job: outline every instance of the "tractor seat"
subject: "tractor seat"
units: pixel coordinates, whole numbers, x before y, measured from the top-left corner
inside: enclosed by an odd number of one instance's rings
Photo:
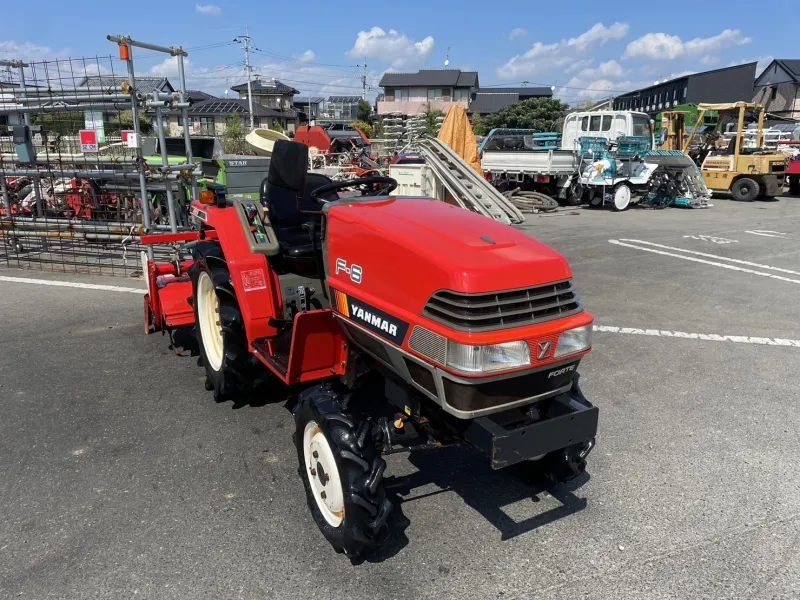
[[[332,183],[331,179],[324,175],[315,173],[306,173],[304,191],[298,204],[298,195],[296,191],[270,182],[269,178],[264,179],[261,186],[260,200],[268,209],[270,222],[280,245],[282,259],[287,269],[293,272],[306,273],[317,270],[317,258],[322,248],[322,219],[319,213],[322,205],[310,196],[311,192],[324,185]],[[338,195],[334,191],[323,198],[328,201],[338,200]],[[312,229],[316,239],[311,238]]]

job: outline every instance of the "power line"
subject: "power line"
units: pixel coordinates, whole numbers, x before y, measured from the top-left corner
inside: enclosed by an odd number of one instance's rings
[[[254,48],[253,52],[287,61],[295,62],[312,65],[342,68],[356,68],[360,65],[346,65],[338,64],[320,63],[286,56]]]

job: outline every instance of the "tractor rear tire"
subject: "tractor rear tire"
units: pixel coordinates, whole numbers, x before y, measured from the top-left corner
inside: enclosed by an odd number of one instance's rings
[[[218,246],[214,245],[203,253],[195,255],[195,261],[189,271],[193,286],[193,304],[195,320],[195,329],[201,360],[206,372],[206,388],[212,390],[216,402],[235,400],[252,391],[254,380],[254,358],[249,352],[243,317],[237,301],[226,263]]]
[[[368,421],[357,421],[342,411],[337,394],[329,388],[318,386],[301,392],[295,415],[296,430],[295,441],[299,463],[299,473],[305,489],[309,508],[318,527],[337,552],[342,552],[352,559],[358,559],[376,548],[385,539],[386,521],[393,505],[386,499],[382,481],[386,464],[375,447],[371,434],[372,424]]]
[[[755,180],[744,177],[735,181],[731,188],[731,192],[735,200],[743,202],[751,202],[758,198],[760,191],[760,186]]]

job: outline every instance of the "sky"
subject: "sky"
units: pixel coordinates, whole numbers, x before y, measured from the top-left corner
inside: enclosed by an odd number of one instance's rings
[[[389,3],[225,1],[142,0],[132,3],[73,0],[69,3],[41,0],[32,15],[32,3],[12,2],[0,9],[5,26],[0,29],[0,60],[19,59],[30,61],[59,60],[62,68],[67,58],[106,57],[71,64],[72,71],[124,72],[124,65],[108,57],[116,54],[116,47],[105,39],[109,33],[167,46],[182,46],[188,50],[187,87],[221,95],[231,86],[246,81],[243,45],[232,40],[248,31],[254,48],[251,57],[254,75],[277,78],[310,96],[361,95],[361,78],[366,64],[367,97],[376,96],[381,75],[387,71],[412,72],[422,68],[452,68],[478,71],[481,87],[508,85],[553,86],[556,96],[571,104],[604,98],[685,74],[754,61],[763,69],[772,58],[797,58],[797,3],[779,0],[769,3],[769,15],[759,13],[755,4],[732,0],[722,4],[671,0],[649,10],[642,4],[627,4],[625,10],[613,10],[614,4],[582,1],[552,2],[507,0],[497,4],[475,0],[453,3],[413,0]],[[176,60],[145,50],[133,49],[137,75],[167,75],[177,88]],[[39,66],[35,76],[44,77],[44,67]]]

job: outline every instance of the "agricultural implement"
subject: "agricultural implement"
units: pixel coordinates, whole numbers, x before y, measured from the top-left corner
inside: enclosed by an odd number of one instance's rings
[[[519,463],[555,484],[581,475],[595,440],[599,411],[584,396],[578,384],[577,365],[590,350],[593,317],[580,305],[567,261],[557,252],[506,225],[433,199],[388,196],[398,183],[389,177],[375,176],[340,182],[307,171],[308,151],[301,143],[277,141],[259,202],[228,197],[223,187],[211,184],[190,207],[200,231],[142,237],[143,244],[187,242],[192,258],[164,264],[145,259],[148,287],[144,302],[147,333],[194,327],[208,388],[218,401],[248,397],[265,378],[282,382],[292,398],[299,471],[314,520],[335,549],[355,558],[377,547],[385,538],[387,517],[392,507],[383,489],[384,454],[467,443],[486,453],[494,470]],[[348,198],[338,193],[355,186],[363,195]]]

